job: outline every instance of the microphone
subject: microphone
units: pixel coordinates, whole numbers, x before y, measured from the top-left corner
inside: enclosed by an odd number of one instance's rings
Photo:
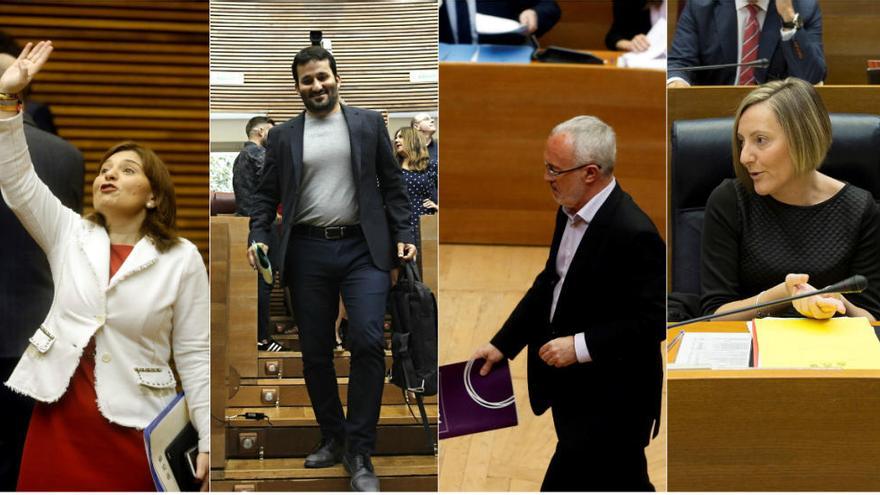
[[[695,66],[675,68],[668,68],[669,72],[677,71],[686,72],[690,72],[731,68],[742,67],[746,68],[750,67],[755,68],[767,68],[769,65],[769,59],[763,58],[751,62],[739,63],[734,63],[713,65]]]
[[[867,278],[861,275],[855,275],[835,284],[830,285],[816,292],[819,293],[857,293],[861,292],[867,288],[868,284]]]
[[[706,315],[681,322],[667,324],[667,329],[670,329],[702,321],[710,320],[721,317],[743,312],[780,304],[817,295],[829,293],[857,293],[861,292],[867,288],[868,282],[867,278],[861,275],[855,275],[837,283],[829,285],[824,288],[808,292],[803,293],[793,296],[746,307],[714,314]]]

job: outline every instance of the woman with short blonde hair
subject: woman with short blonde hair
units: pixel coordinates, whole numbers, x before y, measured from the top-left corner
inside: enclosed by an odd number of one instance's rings
[[[831,125],[827,110],[812,85],[799,79],[790,78],[761,85],[743,99],[736,113],[732,141],[733,161],[737,179],[726,179],[710,194],[704,218],[701,267],[701,304],[704,315],[744,308],[823,287],[857,274],[868,277],[868,289],[855,295],[828,294],[806,298],[766,309],[744,311],[728,318],[745,320],[768,315],[791,316],[825,319],[838,315],[862,316],[875,321],[880,315],[880,210],[871,193],[823,174],[819,169],[831,144]]]

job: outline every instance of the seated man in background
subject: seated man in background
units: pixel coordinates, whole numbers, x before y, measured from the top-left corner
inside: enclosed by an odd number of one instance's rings
[[[561,18],[561,10],[556,0],[512,0],[508,1],[488,0],[445,0],[440,7],[439,32],[440,42],[462,44],[478,43],[485,44],[520,45],[527,43],[529,35],[541,36],[550,30]],[[526,35],[518,34],[477,35],[473,20],[476,13],[516,20],[526,28]]]
[[[793,76],[815,84],[822,82],[827,72],[822,43],[822,15],[817,0],[688,0],[678,21],[668,60],[667,87],[685,87],[691,85],[752,85]],[[706,71],[686,72],[675,69],[694,66],[753,62],[760,59],[768,59],[768,68],[736,67]]]

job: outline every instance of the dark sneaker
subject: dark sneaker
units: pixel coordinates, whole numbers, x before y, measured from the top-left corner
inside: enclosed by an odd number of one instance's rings
[[[258,351],[277,352],[281,352],[287,350],[283,345],[272,339],[268,339],[257,343]]]
[[[323,468],[332,466],[340,462],[343,457],[344,444],[345,443],[335,438],[328,439],[322,439],[321,443],[317,446],[315,450],[307,456],[304,463],[304,467],[309,468]]]
[[[369,455],[363,454],[346,454],[343,458],[343,465],[351,477],[350,485],[353,491],[374,492],[379,492],[379,480],[375,474]]]

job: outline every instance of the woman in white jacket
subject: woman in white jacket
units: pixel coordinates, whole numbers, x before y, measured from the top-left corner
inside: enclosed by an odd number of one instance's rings
[[[115,146],[105,154],[93,184],[94,213],[85,218],[64,207],[35,174],[24,137],[20,104],[15,95],[26,87],[51,54],[51,41],[27,45],[13,65],[0,78],[0,188],[3,198],[48,257],[55,286],[54,298],[49,314],[31,338],[29,346],[6,385],[37,400],[23,453],[18,489],[48,491],[144,491],[154,489],[144,450],[142,431],[176,395],[176,380],[170,366],[172,355],[188,401],[190,417],[199,434],[198,477],[207,489],[209,434],[209,315],[207,274],[195,245],[175,235],[175,206],[173,186],[167,168],[153,152],[130,142]]]

